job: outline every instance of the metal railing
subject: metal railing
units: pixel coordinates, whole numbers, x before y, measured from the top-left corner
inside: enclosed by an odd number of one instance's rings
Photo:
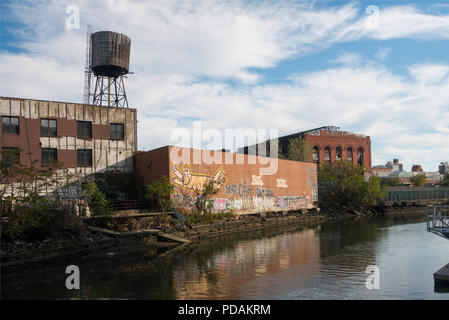
[[[401,187],[389,187],[387,197],[386,195],[385,201],[408,201],[431,200],[440,200],[449,199],[449,188],[434,188],[436,187],[428,188],[409,188],[409,189]]]
[[[449,205],[426,205],[426,219],[427,231],[436,234],[445,238],[449,240]]]

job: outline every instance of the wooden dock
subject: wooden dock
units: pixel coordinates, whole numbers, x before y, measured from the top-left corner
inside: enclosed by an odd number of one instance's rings
[[[434,278],[436,288],[437,287],[449,287],[449,264],[446,265],[434,273]]]

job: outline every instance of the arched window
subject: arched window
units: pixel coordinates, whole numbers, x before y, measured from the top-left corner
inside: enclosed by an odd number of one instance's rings
[[[353,149],[350,147],[349,146],[346,150],[346,159],[350,162],[352,163],[353,161]]]
[[[336,161],[342,160],[342,152],[341,147],[336,147],[336,152],[335,157]]]
[[[318,162],[319,162],[319,151],[317,146],[314,146],[312,152],[312,157],[313,161]]]
[[[359,166],[363,166],[364,161],[364,157],[363,150],[360,146],[357,150],[357,163]]]
[[[324,150],[324,161],[330,163],[331,158],[330,153],[330,149],[329,147],[325,147]]]

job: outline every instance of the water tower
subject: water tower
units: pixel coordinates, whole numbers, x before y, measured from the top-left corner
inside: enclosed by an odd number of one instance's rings
[[[86,77],[85,96],[85,103],[113,107],[128,107],[128,103],[123,79],[129,72],[130,49],[131,41],[128,36],[116,32],[108,31],[102,31],[92,32],[92,28],[89,25],[87,35]],[[95,82],[93,93],[91,93],[91,83]],[[92,80],[92,73],[94,78]]]

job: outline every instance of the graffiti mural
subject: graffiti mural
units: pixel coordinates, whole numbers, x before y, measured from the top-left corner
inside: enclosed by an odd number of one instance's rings
[[[285,196],[283,197],[278,197],[277,200],[277,205],[279,208],[291,210],[296,210],[300,209],[307,208],[310,206],[310,201],[307,197],[299,196]]]
[[[214,181],[214,187],[220,189],[221,185],[225,183],[225,173],[222,167],[218,168],[213,174],[209,175],[208,174],[192,173],[190,170],[190,166],[186,164],[180,170],[176,165],[172,164],[171,169],[174,176],[172,179],[173,184],[177,187],[197,192],[202,192],[205,185],[207,183],[210,181]]]

